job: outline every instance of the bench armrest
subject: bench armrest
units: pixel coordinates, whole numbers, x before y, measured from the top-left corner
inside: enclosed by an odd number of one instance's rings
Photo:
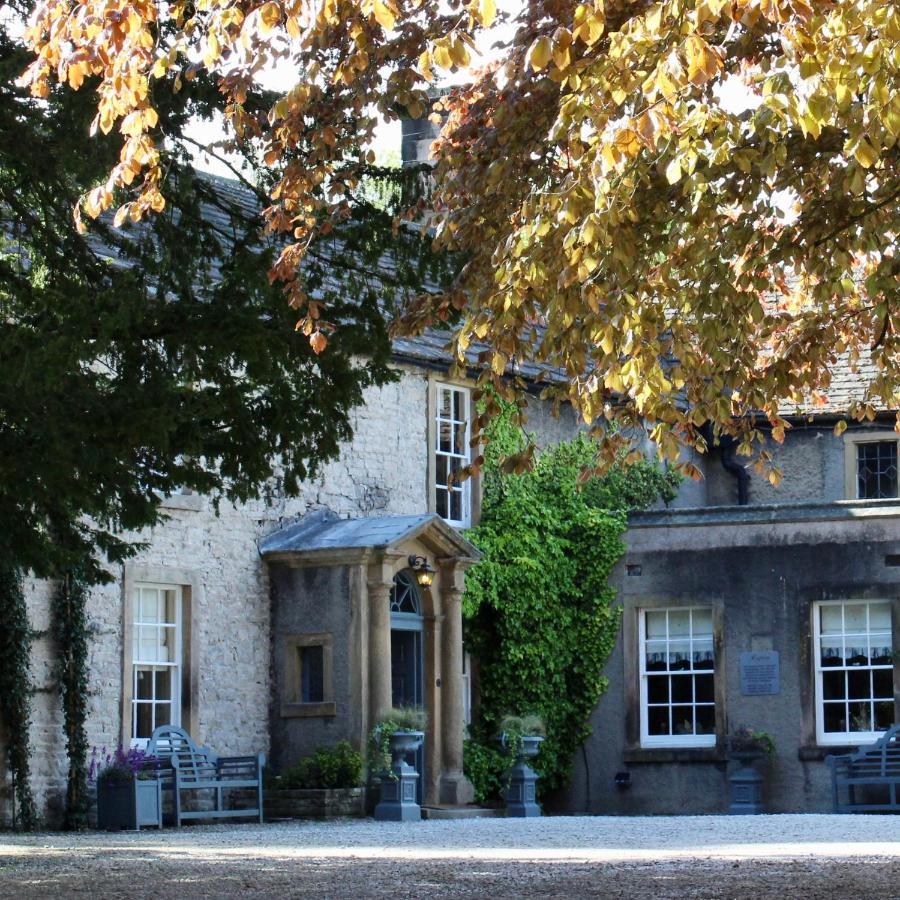
[[[842,755],[830,755],[826,756],[825,761],[835,775],[848,773],[853,769],[854,754],[844,754]]]

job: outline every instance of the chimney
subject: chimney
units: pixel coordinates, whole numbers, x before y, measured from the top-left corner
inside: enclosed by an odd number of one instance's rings
[[[401,119],[401,161],[404,166],[416,164],[428,163],[430,147],[439,134],[441,126],[430,121],[431,110],[423,116],[415,119],[407,117]],[[433,104],[449,92],[445,89],[431,89],[428,93]]]

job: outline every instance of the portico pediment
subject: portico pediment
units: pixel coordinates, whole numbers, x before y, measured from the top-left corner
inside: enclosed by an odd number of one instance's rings
[[[279,562],[293,566],[345,565],[349,562],[403,553],[411,541],[422,543],[438,560],[455,561],[463,565],[479,560],[481,553],[455,529],[434,514],[368,517],[341,519],[328,511],[316,511],[262,539],[259,543],[260,554],[269,562]]]

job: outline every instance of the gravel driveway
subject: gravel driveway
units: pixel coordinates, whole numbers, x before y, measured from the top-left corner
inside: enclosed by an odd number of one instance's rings
[[[323,823],[197,826],[177,831],[108,834],[4,836],[0,843],[0,897],[261,897],[265,896],[368,897],[569,897],[576,896],[672,898],[900,898],[900,817],[869,816],[786,815],[747,817],[565,817],[530,820],[490,819],[399,824],[349,820]]]

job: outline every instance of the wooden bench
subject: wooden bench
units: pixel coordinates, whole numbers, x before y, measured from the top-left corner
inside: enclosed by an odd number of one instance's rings
[[[885,732],[874,744],[862,747],[855,753],[843,755],[832,755],[825,758],[832,771],[833,804],[835,813],[870,812],[900,812],[900,802],[897,797],[900,784],[900,725],[895,725]],[[858,787],[877,787],[886,788],[886,799],[858,802],[856,792]],[[840,803],[841,788],[847,788],[848,803]]]
[[[220,757],[207,748],[198,746],[184,729],[173,726],[161,726],[152,733],[146,752],[161,761],[160,776],[164,790],[171,790],[173,795],[175,824],[179,828],[184,820],[248,817],[258,817],[258,822],[263,823],[263,781],[264,753],[246,756]],[[223,804],[225,790],[256,788],[256,806],[236,809],[226,809]],[[209,791],[213,793],[215,800],[213,809],[183,809],[183,793]]]

